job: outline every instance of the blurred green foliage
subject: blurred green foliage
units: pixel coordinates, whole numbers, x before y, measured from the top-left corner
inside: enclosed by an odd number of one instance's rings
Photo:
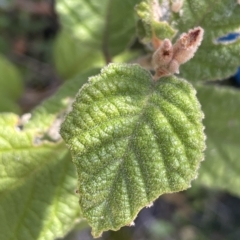
[[[20,113],[21,111],[17,103],[17,101],[20,97],[23,91],[23,88],[22,77],[19,71],[11,62],[7,60],[4,56],[0,55],[0,112],[9,112]]]

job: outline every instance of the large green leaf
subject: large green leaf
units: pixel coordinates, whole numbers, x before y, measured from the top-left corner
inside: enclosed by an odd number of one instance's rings
[[[78,214],[77,198],[75,192],[76,178],[70,156],[68,152],[62,143],[55,144],[45,141],[41,142],[38,138],[37,134],[32,130],[22,131],[17,128],[18,116],[11,114],[1,114],[0,119],[0,216],[1,221],[0,228],[0,239],[3,240],[34,240],[38,239],[47,240],[51,240],[59,236],[63,236],[73,226]]]
[[[98,236],[104,231],[111,229],[116,230],[125,225],[129,224],[133,221],[140,209],[154,201],[160,194],[178,191],[188,188],[192,179],[196,178],[196,172],[199,166],[199,162],[203,159],[204,141],[203,127],[201,122],[203,115],[195,95],[195,90],[185,80],[174,77],[162,78],[159,82],[154,82],[149,72],[137,65],[111,64],[102,71],[100,75],[89,79],[89,83],[85,85],[78,94],[72,110],[67,116],[61,127],[61,134],[72,152],[73,160],[77,168],[79,182],[80,204],[83,215],[92,227],[94,236]]]
[[[200,80],[223,79],[235,73],[240,63],[240,39],[234,42],[222,43],[217,42],[218,38],[230,32],[239,31],[240,25],[240,6],[236,0],[223,0],[219,1],[211,0],[204,0],[200,1],[196,0],[184,0],[184,3],[179,13],[173,13],[173,17],[172,22],[177,30],[178,28],[180,33],[185,32],[194,27],[200,26],[205,30],[204,39],[196,54],[192,60],[182,66],[180,70],[181,76],[187,79],[196,80],[194,81]]]
[[[206,127],[207,143],[207,149],[205,155],[206,159],[201,166],[199,178],[198,178],[197,182],[208,186],[229,191],[240,196],[240,154],[240,149],[239,145],[240,139],[240,114],[239,110],[240,102],[240,91],[223,87],[216,87],[199,85],[197,86],[198,93],[197,95],[202,105],[205,116],[204,123]]]
[[[34,240],[42,239],[47,240],[51,240],[57,237],[61,237],[69,231],[79,217],[79,209],[77,197],[75,193],[77,182],[77,178],[74,167],[71,161],[71,156],[61,140],[56,141],[52,135],[52,131],[58,132],[58,128],[57,121],[61,120],[71,101],[82,84],[87,81],[88,76],[97,72],[94,70],[81,75],[63,85],[55,95],[33,111],[32,116],[28,123],[24,123],[24,119],[12,114],[4,114],[0,115],[0,217],[1,221],[0,228],[0,240],[19,240],[23,239]]]

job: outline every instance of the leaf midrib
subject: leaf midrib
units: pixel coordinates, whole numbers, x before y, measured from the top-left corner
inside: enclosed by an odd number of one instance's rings
[[[136,124],[134,128],[130,137],[129,138],[128,143],[126,147],[126,149],[122,157],[122,162],[119,167],[118,171],[116,172],[116,176],[114,179],[114,184],[113,182],[111,189],[110,187],[109,193],[106,199],[112,199],[111,197],[117,178],[121,172],[124,172],[124,166],[125,160],[129,152],[129,148],[131,150],[132,148],[133,140],[136,135],[135,133],[142,122],[144,118],[145,112],[148,105],[148,103],[151,97],[153,92],[155,91],[154,86],[154,84],[150,84],[149,91],[149,92],[146,97],[144,105],[143,103],[143,108],[141,113],[139,117],[136,121]],[[133,220],[137,212],[136,208],[133,214],[132,206],[131,202],[129,205],[132,218],[131,220]],[[106,201],[106,204],[104,209],[103,207],[103,211],[108,211],[110,219],[112,219],[111,214],[108,209],[108,201]],[[126,184],[127,187],[128,199],[130,199],[129,197],[131,189],[129,189],[129,184]],[[142,177],[144,185],[144,189],[146,190],[146,182],[144,181],[145,179],[146,178]],[[139,168],[141,173],[141,176],[143,176],[143,172],[138,161]],[[126,177],[124,175],[124,181],[128,182]],[[150,203],[150,200],[148,199],[147,192],[146,194],[146,198]],[[106,229],[101,229],[101,231],[108,230]],[[113,225],[112,224],[112,228],[115,229]],[[138,207],[138,209],[141,209],[141,207]]]

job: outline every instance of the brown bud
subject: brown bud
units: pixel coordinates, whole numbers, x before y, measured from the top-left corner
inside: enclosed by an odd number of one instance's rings
[[[180,64],[174,59],[172,59],[172,60],[169,64],[168,66],[169,72],[174,73],[175,73],[179,74],[179,70]]]
[[[173,46],[169,39],[164,39],[159,48],[154,53],[152,58],[152,62],[155,73],[154,79],[156,80],[161,77],[170,75],[175,73],[179,73],[179,66],[187,61],[193,57],[203,38],[204,31],[201,27],[197,27],[186,33],[182,34]]]
[[[203,37],[204,30],[200,27],[196,27],[188,32],[189,33],[183,33],[174,45],[173,48],[174,55],[173,58],[180,64],[182,64],[186,62],[193,57],[198,48],[202,41]]]
[[[157,49],[153,55],[152,61],[154,69],[155,68],[162,66],[165,66],[169,64],[169,63],[172,59],[173,53],[173,49],[171,41],[168,39],[164,39],[162,43],[158,49]]]
[[[153,55],[152,60],[153,68],[155,69],[157,78],[160,76],[166,76],[171,74],[171,72],[169,72],[168,67],[169,64],[172,59],[173,55],[173,49],[171,41],[168,39],[164,39],[160,46],[155,52]]]

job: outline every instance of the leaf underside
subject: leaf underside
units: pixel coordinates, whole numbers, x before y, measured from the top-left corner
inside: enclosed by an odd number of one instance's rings
[[[77,169],[79,181],[80,206],[83,214],[93,228],[92,232],[95,237],[100,235],[104,231],[111,229],[116,230],[123,226],[131,223],[142,208],[151,203],[161,194],[178,191],[188,188],[192,179],[196,178],[196,172],[203,157],[203,151],[205,147],[202,122],[203,115],[195,95],[195,91],[189,83],[174,76],[162,79],[158,82],[153,82],[150,73],[137,65],[111,64],[102,71],[100,75],[90,78],[89,82],[80,91],[73,105],[73,109],[62,124],[60,132],[72,152],[73,161]]]

